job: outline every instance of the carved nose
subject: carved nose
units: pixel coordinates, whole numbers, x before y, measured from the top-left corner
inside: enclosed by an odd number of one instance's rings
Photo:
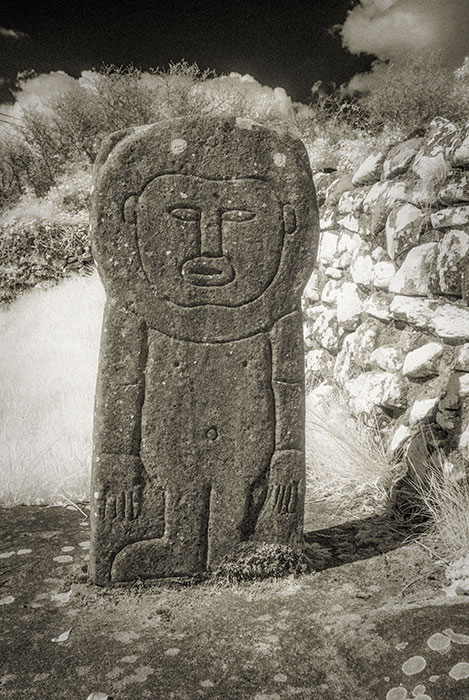
[[[200,225],[201,243],[201,248],[200,252],[201,256],[210,257],[219,257],[223,256],[221,230],[221,222],[219,217],[206,217],[202,216]]]

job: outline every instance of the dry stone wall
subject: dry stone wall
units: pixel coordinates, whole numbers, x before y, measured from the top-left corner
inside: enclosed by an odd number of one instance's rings
[[[372,153],[352,176],[323,173],[314,175],[321,210],[321,237],[317,269],[310,280],[303,296],[307,386],[310,391],[319,383],[337,384],[344,390],[352,410],[379,424],[391,455],[398,458],[418,443],[425,453],[431,452],[438,443],[449,455],[469,457],[469,123],[462,130],[443,118],[434,119],[425,134],[397,143],[386,151]]]

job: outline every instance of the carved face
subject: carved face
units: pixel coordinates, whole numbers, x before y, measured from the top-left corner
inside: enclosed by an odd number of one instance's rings
[[[284,233],[282,204],[269,184],[259,179],[211,180],[194,176],[170,174],[156,177],[147,185],[138,199],[136,214],[136,228],[138,248],[144,273],[152,286],[156,288],[158,295],[180,306],[195,306],[209,304],[228,306],[240,306],[259,297],[274,279],[279,266]]]

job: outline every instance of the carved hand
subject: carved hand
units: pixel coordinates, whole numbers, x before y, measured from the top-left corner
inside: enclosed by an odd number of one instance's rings
[[[119,454],[102,454],[96,457],[99,462],[99,483],[95,492],[95,496],[98,507],[99,517],[109,522],[116,518],[121,521],[128,521],[135,520],[141,513],[144,482],[144,469],[139,457]]]
[[[277,450],[271,458],[270,467],[269,486],[267,498],[273,511],[277,514],[283,514],[296,512],[298,497],[298,487],[303,478],[304,464],[304,454],[297,450]]]

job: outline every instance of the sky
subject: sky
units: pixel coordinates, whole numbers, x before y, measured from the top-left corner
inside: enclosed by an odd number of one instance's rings
[[[0,7],[0,79],[3,85],[0,101],[6,101],[6,89],[18,71],[33,69],[39,73],[62,70],[77,78],[82,71],[102,64],[133,65],[146,69],[180,61],[197,62],[201,68],[212,68],[218,73],[248,73],[264,85],[283,87],[294,100],[309,102],[312,86],[319,81],[338,84],[370,85],[379,78],[382,62],[390,59],[398,61],[410,54],[430,48],[440,49],[443,61],[456,68],[469,53],[469,0],[273,0],[261,2],[254,0],[231,0],[228,4],[211,0],[168,0],[119,3],[50,0],[46,3],[2,0]]]

